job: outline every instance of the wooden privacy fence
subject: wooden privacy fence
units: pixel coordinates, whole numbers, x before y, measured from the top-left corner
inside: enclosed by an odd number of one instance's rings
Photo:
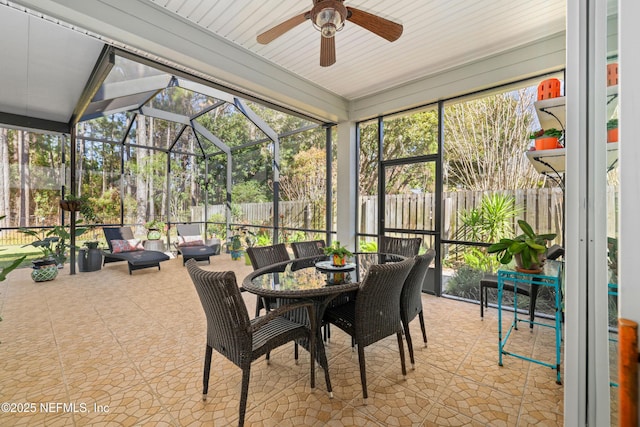
[[[517,219],[524,219],[533,226],[538,233],[558,233],[557,243],[561,243],[563,212],[563,192],[558,188],[542,188],[540,189],[523,189],[503,191],[499,193],[513,196],[517,207],[522,209],[522,213],[512,220],[511,226],[517,231]],[[400,228],[422,230],[435,230],[435,197],[430,193],[420,193],[404,195],[385,195],[385,223],[387,228]],[[461,213],[479,207],[483,197],[494,192],[470,191],[456,191],[443,193],[443,220],[444,226],[442,232],[442,239],[458,239],[465,240],[464,236],[456,236],[456,231],[462,227],[461,218]],[[376,234],[378,217],[377,196],[361,197],[360,204],[361,209],[360,222],[360,231],[369,234]]]

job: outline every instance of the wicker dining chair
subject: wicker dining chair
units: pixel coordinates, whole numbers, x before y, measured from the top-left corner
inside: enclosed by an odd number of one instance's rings
[[[406,369],[404,351],[402,341],[402,327],[399,306],[402,289],[404,282],[415,262],[412,258],[397,263],[379,264],[372,265],[361,283],[355,300],[326,310],[323,320],[335,325],[351,336],[357,345],[363,396],[366,404],[367,395],[366,370],[364,348],[395,333],[397,337],[403,376],[406,375]]]
[[[316,337],[315,330],[315,315],[313,303],[301,302],[279,307],[263,316],[250,320],[247,309],[236,282],[235,273],[230,271],[218,272],[206,271],[199,268],[195,260],[187,260],[186,265],[203,307],[207,322],[207,338],[205,356],[203,382],[203,400],[207,399],[210,372],[213,349],[242,369],[242,381],[238,425],[243,426],[245,417],[251,366],[252,362],[268,352],[291,341],[302,339],[308,339],[310,354],[315,354]],[[288,320],[280,315],[306,307],[310,326]],[[315,358],[310,356],[310,387],[315,388]]]
[[[379,253],[400,255],[406,258],[418,255],[422,240],[421,238],[399,238],[384,236],[380,236],[379,244]]]
[[[292,251],[293,249],[294,258],[305,258],[315,256],[324,256],[325,240],[315,240],[313,241],[295,242],[291,243]]]
[[[247,254],[251,262],[254,271],[277,263],[290,260],[289,254],[284,243],[274,245],[261,247],[251,247],[247,248]],[[262,298],[257,296],[255,316],[258,317],[262,308],[268,311],[275,305],[275,299]]]
[[[435,249],[429,249],[425,254],[414,257],[415,263],[405,281],[402,290],[400,301],[400,313],[409,352],[412,369],[415,369],[415,364],[413,348],[409,327],[409,323],[418,315],[420,323],[424,344],[427,345],[427,337],[423,314],[422,297],[422,287],[428,268],[435,256]]]

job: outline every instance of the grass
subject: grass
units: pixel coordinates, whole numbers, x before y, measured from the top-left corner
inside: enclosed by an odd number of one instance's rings
[[[42,252],[35,247],[29,246],[24,247],[20,245],[14,245],[12,246],[5,246],[0,249],[0,266],[4,266],[10,264],[13,260],[18,258],[24,255],[28,255],[25,259],[21,264],[19,268],[27,267],[31,266],[31,261],[38,258],[42,256]]]

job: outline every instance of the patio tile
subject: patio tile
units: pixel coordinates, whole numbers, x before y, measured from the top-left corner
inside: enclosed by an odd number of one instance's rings
[[[1,401],[84,403],[92,412],[61,412],[28,414],[0,414],[0,425],[95,425],[224,426],[237,424],[241,370],[214,351],[208,400],[202,401],[202,378],[207,326],[200,302],[181,259],[164,262],[161,271],[146,269],[129,274],[125,265],[109,265],[98,272],[68,275],[68,265],[54,281],[39,285],[31,281],[28,269],[18,270],[0,288],[0,382]],[[411,370],[407,346],[403,341],[408,375],[402,377],[396,336],[392,336],[365,348],[369,394],[368,404],[363,406],[357,351],[352,350],[350,337],[333,326],[331,339],[325,346],[335,398],[329,399],[322,369],[316,364],[316,388],[311,390],[309,380],[309,354],[301,348],[299,363],[294,364],[292,344],[273,350],[270,365],[262,358],[252,365],[246,425],[350,425],[361,426],[414,425],[418,426],[493,425],[555,425],[562,422],[562,386],[556,385],[554,370],[507,356],[504,368],[497,367],[497,311],[490,308],[481,322],[478,305],[423,294],[424,313],[429,345],[423,345],[419,321],[410,323],[416,361],[416,370]],[[508,343],[522,352],[554,358],[554,332],[537,326],[532,332],[525,326]],[[236,268],[238,283],[253,269],[224,255],[212,257],[212,265],[201,263],[202,269],[216,271]],[[255,295],[242,293],[250,318],[254,311]],[[95,411],[94,403],[109,411]]]

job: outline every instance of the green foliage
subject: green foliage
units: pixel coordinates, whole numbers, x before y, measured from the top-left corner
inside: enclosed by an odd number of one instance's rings
[[[487,250],[488,253],[495,253],[498,260],[501,264],[509,264],[515,255],[519,254],[522,260],[522,266],[526,269],[530,269],[532,265],[537,265],[539,256],[545,252],[547,248],[547,242],[555,239],[556,234],[547,234],[537,235],[529,224],[523,220],[519,220],[518,224],[523,233],[512,239],[506,238],[500,239],[500,242],[492,244]]]
[[[159,220],[154,219],[145,223],[145,227],[147,230],[154,229],[163,231],[165,229],[166,225],[164,222]]]
[[[607,237],[607,244],[608,266],[611,272],[610,283],[617,283],[618,263],[618,239],[613,237]]]
[[[245,181],[233,185],[232,192],[232,199],[234,203],[260,203],[269,201],[266,195],[267,192],[264,186],[260,183],[256,181]]]
[[[283,241],[287,243],[291,243],[305,241],[306,239],[306,233],[302,231],[298,230],[291,231],[285,230],[282,231]]]
[[[460,215],[460,219],[463,225],[458,231],[456,236],[457,240],[464,240],[476,242],[491,243],[509,234],[513,233],[512,221],[523,209],[516,207],[515,200],[513,196],[500,193],[485,194],[481,200],[479,208],[474,208],[468,211],[462,211]]]
[[[618,128],[618,119],[616,118],[611,118],[607,123],[607,130],[610,130]]]
[[[226,240],[226,221],[225,217],[221,214],[214,214],[209,217],[208,222],[211,222],[207,226],[207,231],[208,235],[212,236],[216,236],[222,240]]]
[[[545,130],[543,129],[539,129],[535,131],[530,134],[529,139],[533,139],[545,137],[555,137],[560,138],[563,136],[563,132],[557,129],[553,128],[550,128]]]
[[[451,279],[447,282],[446,289],[447,294],[469,299],[477,300],[479,296],[479,283],[484,276],[484,272],[467,265],[461,265],[455,272]]]
[[[325,255],[337,256],[342,257],[350,257],[354,254],[345,247],[341,245],[339,241],[334,241],[331,245],[324,248]]]
[[[360,248],[361,252],[367,252],[374,253],[378,251],[378,246],[376,241],[360,241]]]
[[[50,229],[43,229],[39,231],[24,228],[20,228],[18,232],[34,237],[34,241],[26,246],[30,245],[36,247],[42,252],[43,258],[55,258],[60,262],[64,262],[67,249],[73,247],[67,243],[71,237],[71,233],[63,226],[57,225]],[[88,229],[84,227],[79,227],[75,229],[75,236],[77,237],[83,234]]]
[[[270,236],[266,233],[259,233],[257,236],[256,246],[268,246],[272,245],[272,240]]]
[[[467,265],[475,270],[486,272],[491,271],[495,271],[499,264],[495,258],[489,255],[482,250],[475,247],[473,247],[466,250],[463,254],[463,258],[466,265]]]

